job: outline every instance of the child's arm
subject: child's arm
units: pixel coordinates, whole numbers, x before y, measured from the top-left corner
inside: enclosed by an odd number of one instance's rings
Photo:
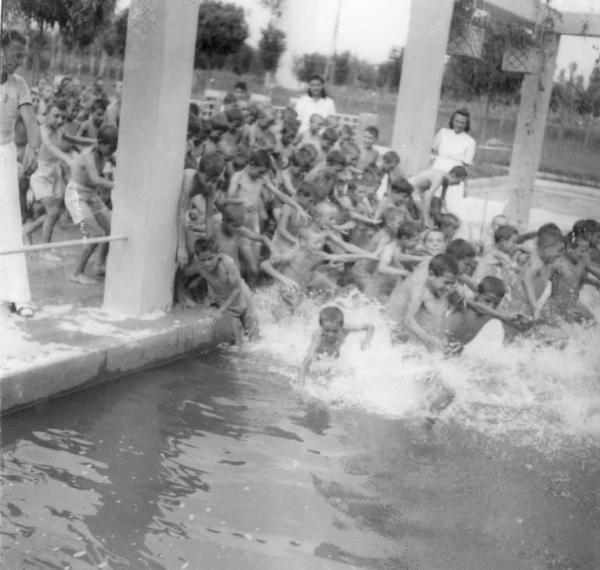
[[[234,287],[231,293],[224,303],[218,308],[214,318],[215,321],[220,320],[225,313],[234,302],[236,302],[242,291],[242,283],[241,276],[237,267],[233,261],[229,262],[225,259],[222,262],[225,269],[225,279],[227,283],[234,286]]]
[[[406,277],[409,273],[406,269],[393,267],[391,264],[393,260],[395,247],[393,243],[383,249],[377,269],[376,268],[377,273],[398,277]]]
[[[283,202],[287,204],[296,209],[301,216],[308,219],[308,215],[300,205],[291,197],[284,193],[280,190],[269,180],[265,177],[264,182],[265,188],[274,194]]]
[[[243,237],[244,237],[253,241],[261,242],[268,248],[271,253],[273,252],[272,242],[267,236],[253,231],[248,228],[242,226],[237,228],[236,232]]]
[[[364,259],[373,260],[378,260],[378,257],[373,253],[366,252],[362,253],[335,254],[330,254],[325,252],[321,252],[320,256],[323,261],[340,262],[349,262],[356,261]]]
[[[540,311],[537,305],[537,300],[535,296],[535,288],[534,281],[535,275],[537,271],[535,266],[528,265],[525,270],[523,274],[522,281],[526,296],[532,310],[533,318],[535,319],[539,318]]]
[[[265,260],[260,263],[260,267],[262,271],[276,280],[283,284],[286,289],[290,291],[297,291],[302,290],[300,286],[295,280],[284,275],[274,268],[273,263],[269,260]]]
[[[306,375],[308,371],[310,365],[314,359],[321,341],[321,331],[319,330],[313,333],[310,345],[300,367],[300,378],[299,376],[300,383],[304,384]]]
[[[62,136],[65,140],[74,144],[81,145],[85,145],[89,146],[94,144],[97,142],[96,139],[92,138],[75,135],[67,134],[69,133],[64,132]]]
[[[372,254],[361,248],[350,243],[344,241],[330,232],[327,232],[326,237],[326,241],[330,241],[335,245],[342,248],[345,252],[358,254],[372,258]]]
[[[178,205],[178,217],[177,232],[178,236],[177,257],[177,262],[180,268],[188,264],[189,259],[186,242],[186,214],[189,203],[189,199],[191,184],[189,169],[183,171],[182,183]]]
[[[347,209],[348,213],[351,219],[367,224],[376,226],[380,225],[382,221],[374,219],[364,215],[357,212],[353,209]]]
[[[364,323],[360,325],[345,325],[343,329],[347,332],[358,332],[365,331],[365,335],[361,343],[361,349],[364,350],[369,349],[371,342],[375,329],[373,325],[369,323]]]

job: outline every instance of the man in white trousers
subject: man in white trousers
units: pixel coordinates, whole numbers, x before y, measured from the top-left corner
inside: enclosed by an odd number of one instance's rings
[[[15,132],[15,125],[18,115],[22,117],[27,133],[28,145],[21,165],[25,172],[30,172],[35,168],[36,158],[41,142],[40,133],[31,102],[30,91],[24,79],[14,73],[21,64],[27,49],[27,39],[16,30],[5,30],[0,37],[0,250],[19,248],[23,245],[19,197],[17,156],[14,142]],[[11,311],[23,317],[32,317],[33,313],[25,253],[0,255],[0,302],[8,303]]]

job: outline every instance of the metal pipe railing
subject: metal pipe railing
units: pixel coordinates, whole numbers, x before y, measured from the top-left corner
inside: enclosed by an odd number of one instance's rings
[[[24,245],[17,248],[9,249],[0,249],[0,255],[6,255],[36,251],[55,249],[73,247],[84,245],[106,243],[116,241],[127,241],[127,236],[101,236],[103,237],[89,238],[85,238],[74,240],[44,243],[29,245]]]

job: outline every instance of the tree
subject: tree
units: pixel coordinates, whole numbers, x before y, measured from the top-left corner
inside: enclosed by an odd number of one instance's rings
[[[275,72],[278,66],[279,60],[286,48],[285,33],[277,28],[270,22],[267,27],[261,31],[261,38],[258,45],[258,54],[263,67],[266,72]]]
[[[200,4],[195,51],[195,67],[201,67],[205,65],[211,68],[224,66],[228,56],[239,51],[247,38],[249,33],[243,9],[231,3],[223,3],[217,0],[207,0]]]
[[[323,75],[327,64],[327,56],[315,52],[310,54],[305,54],[295,59],[293,67],[294,72],[300,82],[307,82],[311,76],[316,74]]]
[[[398,91],[401,76],[403,60],[403,48],[395,46],[391,50],[387,61],[379,66],[377,82],[379,87],[387,87],[389,91]]]

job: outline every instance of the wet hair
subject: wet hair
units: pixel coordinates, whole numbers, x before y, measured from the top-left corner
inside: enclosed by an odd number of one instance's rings
[[[335,174],[326,170],[321,170],[315,177],[313,181],[314,189],[314,197],[321,200],[332,195],[337,179]]]
[[[496,244],[502,241],[507,241],[513,237],[514,235],[518,235],[518,230],[514,226],[508,225],[501,225],[494,233],[494,240]]]
[[[447,272],[458,276],[459,268],[457,259],[452,255],[444,253],[435,255],[430,261],[428,267],[430,272],[436,277],[440,277]]]
[[[245,219],[246,214],[246,210],[244,205],[240,203],[235,203],[229,202],[224,205],[222,213],[223,213],[223,221],[237,224],[238,225],[242,225]]]
[[[341,151],[334,149],[327,154],[326,161],[328,165],[339,165],[344,167],[348,164],[344,155]]]
[[[14,43],[19,43],[25,46],[27,45],[27,39],[25,35],[18,31],[13,29],[2,31],[0,42],[0,47],[5,48]]]
[[[229,130],[229,124],[225,115],[223,114],[214,114],[210,119],[210,129],[219,131],[223,134]]]
[[[102,109],[104,112],[107,106],[107,103],[105,99],[98,97],[94,98],[90,106],[90,112],[93,112],[98,109]]]
[[[200,115],[200,111],[199,107],[195,102],[194,104],[193,102],[189,104],[189,114],[194,116],[195,117],[199,117]]]
[[[307,181],[302,181],[297,189],[297,195],[312,198],[315,194],[315,185]]]
[[[357,144],[353,141],[349,140],[343,140],[339,146],[340,150],[346,155],[350,155],[351,154],[355,156],[360,156],[360,149]]]
[[[573,226],[572,231],[576,236],[581,237],[588,238],[591,233],[600,232],[600,222],[594,219],[577,220]]]
[[[118,142],[118,130],[116,126],[110,125],[102,125],[98,131],[97,138],[97,144],[106,144],[117,147],[116,146]]]
[[[537,235],[537,239],[538,243],[542,243],[546,244],[551,243],[555,243],[563,240],[564,238],[561,230],[556,224],[552,223],[548,223],[541,226],[538,230]]]
[[[290,119],[297,119],[298,115],[298,113],[296,109],[290,106],[288,106],[283,109],[282,114],[284,121]]]
[[[209,152],[202,156],[199,162],[198,171],[204,173],[208,178],[213,179],[218,177],[222,173],[225,166],[225,158],[220,152]]]
[[[466,179],[468,175],[467,169],[463,166],[462,165],[458,165],[456,166],[455,166],[450,170],[448,174],[455,176],[462,179]]]
[[[260,116],[261,112],[260,108],[256,103],[252,102],[251,102],[248,107],[248,113],[251,118],[255,120]]]
[[[68,113],[68,105],[66,100],[62,98],[55,98],[50,101],[50,102],[48,106],[48,111],[55,107],[56,108],[60,111],[66,114]]]
[[[392,161],[399,165],[400,161],[400,158],[397,152],[390,150],[383,154],[383,155],[382,159],[385,161],[392,162]]]
[[[297,167],[301,168],[303,170],[308,171],[310,167],[312,161],[311,157],[307,151],[303,149],[296,149],[292,154],[289,159],[290,164]]]
[[[230,124],[236,122],[243,123],[244,119],[244,116],[242,112],[239,108],[234,106],[230,108],[225,111],[225,115],[227,120]]]
[[[224,98],[223,100],[223,104],[226,105],[230,105],[234,104],[238,101],[237,100],[236,96],[232,93],[227,93]]]
[[[400,177],[392,181],[390,189],[391,193],[402,193],[408,195],[412,195],[414,188],[409,181],[404,178]]]
[[[218,247],[216,239],[212,236],[207,237],[202,237],[197,239],[194,243],[194,249],[196,252],[205,251],[209,251],[215,253],[218,251]]]
[[[396,217],[404,217],[404,211],[398,208],[392,207],[387,207],[382,213],[382,219],[384,224],[388,224],[391,218]]]
[[[399,240],[406,238],[410,239],[415,237],[419,234],[421,229],[420,224],[413,222],[408,221],[400,224],[396,233],[396,238]]]
[[[477,290],[478,294],[491,294],[501,299],[503,298],[506,293],[506,288],[505,284],[503,280],[495,276],[490,276],[488,275],[482,279],[478,285]]]
[[[256,167],[262,167],[271,168],[271,161],[268,152],[262,149],[259,149],[252,152],[249,159],[249,164]]]
[[[376,140],[379,136],[379,130],[376,126],[372,125],[365,127],[364,131],[374,136]]]
[[[449,122],[449,128],[453,130],[453,125],[454,119],[457,115],[461,115],[466,117],[466,124],[464,130],[465,133],[468,133],[470,130],[470,114],[467,108],[463,107],[454,111],[451,116]]]
[[[335,128],[329,127],[322,132],[321,137],[321,138],[330,142],[333,144],[336,142],[339,137],[339,135]]]
[[[458,260],[461,260],[468,257],[475,258],[477,253],[475,248],[472,244],[467,241],[463,239],[455,239],[448,244],[446,248],[446,253],[453,256]]]
[[[322,326],[325,322],[334,323],[341,327],[344,323],[344,315],[343,311],[339,308],[334,306],[328,306],[320,310],[319,317],[319,325]]]

